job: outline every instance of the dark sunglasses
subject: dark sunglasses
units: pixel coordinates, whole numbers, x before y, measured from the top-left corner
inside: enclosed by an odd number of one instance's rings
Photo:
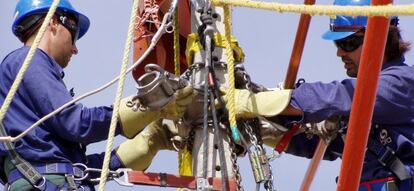
[[[67,15],[63,14],[57,14],[58,17],[58,21],[71,33],[72,39],[72,43],[75,44],[78,38],[79,34],[79,27],[78,27],[76,19],[73,18]]]
[[[363,44],[364,36],[351,35],[351,36],[345,38],[340,40],[335,40],[334,42],[337,47],[347,52],[351,52],[356,50],[357,49]]]

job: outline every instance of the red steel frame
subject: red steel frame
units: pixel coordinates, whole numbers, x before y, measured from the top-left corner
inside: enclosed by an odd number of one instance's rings
[[[384,54],[389,25],[389,19],[385,17],[378,16],[374,17],[369,17],[368,24],[365,34],[362,53],[352,106],[343,155],[340,172],[339,179],[337,186],[337,191],[351,191],[358,190],[361,174],[363,162],[365,154],[374,106],[377,89],[378,80],[383,61]],[[374,5],[382,5],[391,4],[393,0],[373,0],[371,4]]]

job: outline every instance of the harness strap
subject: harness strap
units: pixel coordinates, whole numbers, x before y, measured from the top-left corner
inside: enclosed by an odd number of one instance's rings
[[[46,180],[42,175],[38,172],[25,160],[19,155],[15,149],[14,145],[10,142],[3,142],[4,147],[7,149],[9,157],[10,157],[12,163],[21,174],[23,178],[25,178],[32,185],[36,188],[40,187],[45,184]],[[7,133],[3,125],[3,123],[0,123],[0,136],[7,136]]]
[[[147,173],[140,171],[128,171],[127,174],[129,183],[140,185],[149,185],[165,187],[184,188],[193,189],[197,189],[197,177],[191,176],[180,176],[169,174],[161,173]],[[209,177],[207,179],[209,184],[212,190],[222,190],[222,186],[223,182],[222,182],[221,178],[217,178]],[[234,178],[228,179],[228,190],[237,190],[237,184]]]
[[[69,163],[49,163],[45,164],[42,164],[32,165],[33,169],[39,173],[44,174],[65,174],[72,175],[76,177],[83,177],[84,173],[80,168],[76,167]],[[19,179],[22,178],[22,174],[18,169],[14,169],[9,172],[8,179],[8,181],[10,184]]]
[[[275,147],[274,150],[279,153],[280,153],[284,152],[286,148],[289,144],[291,140],[295,134],[299,129],[301,125],[300,123],[293,123],[292,126],[289,131],[284,134],[283,134],[282,138],[279,142]]]
[[[368,150],[376,156],[377,156],[377,159],[380,163],[382,165],[389,168],[393,174],[394,173],[397,176],[400,181],[403,181],[411,178],[412,177],[408,171],[406,169],[403,163],[402,162],[395,153],[395,151],[388,146],[383,145],[376,140],[371,138],[372,139],[368,139],[368,143],[367,146]]]

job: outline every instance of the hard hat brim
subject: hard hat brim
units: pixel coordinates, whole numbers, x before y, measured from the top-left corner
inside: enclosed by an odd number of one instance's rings
[[[322,38],[325,40],[339,40],[347,37],[355,33],[355,32],[348,31],[347,33],[347,31],[341,32],[335,32],[330,30],[326,32],[322,35]]]
[[[78,16],[79,35],[78,38],[79,39],[84,35],[85,35],[88,30],[90,25],[90,21],[89,21],[88,17],[87,17],[81,13],[77,12]]]

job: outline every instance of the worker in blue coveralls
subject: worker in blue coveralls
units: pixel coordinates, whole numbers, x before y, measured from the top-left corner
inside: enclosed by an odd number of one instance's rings
[[[361,177],[360,191],[410,191],[414,189],[412,178],[414,173],[414,68],[405,63],[404,53],[409,50],[410,44],[402,40],[398,26],[398,17],[391,17],[389,29],[382,68],[379,78],[378,87],[372,120],[372,124]],[[349,118],[361,55],[365,31],[367,24],[367,17],[360,16],[356,17],[337,15],[335,19],[330,19],[330,29],[321,37],[326,40],[332,40],[337,48],[337,55],[345,65],[346,73],[351,78],[340,81],[334,81],[330,83],[317,82],[313,83],[304,83],[292,91],[290,102],[275,96],[281,90],[276,90],[254,94],[246,90],[236,90],[236,111],[238,117],[264,116],[268,117],[273,116],[277,113],[283,115],[294,115],[302,123],[314,123],[339,116],[345,129],[332,140],[323,159],[334,160],[342,155],[344,144],[344,136],[346,132],[346,125]],[[305,133],[300,133],[293,138],[285,152],[309,158],[313,156],[318,140],[317,135],[312,138]],[[341,6],[353,5],[358,6],[365,6],[370,5],[370,0],[335,0],[334,4]],[[276,105],[288,105],[285,109],[271,111],[273,102],[275,107],[281,107]],[[333,131],[333,129],[326,129],[323,131]]]
[[[94,190],[94,185],[89,179],[81,180],[86,174],[81,166],[73,164],[83,164],[90,168],[102,168],[104,153],[85,156],[86,145],[107,139],[113,107],[107,106],[88,108],[78,103],[70,106],[39,125],[25,136],[17,141],[9,144],[3,142],[0,147],[0,172],[3,183],[7,189],[12,191],[37,190]],[[41,118],[73,99],[71,93],[67,90],[63,81],[63,70],[69,63],[71,56],[79,53],[75,42],[84,36],[89,27],[89,18],[75,10],[68,0],[60,0],[56,12],[50,22],[27,70],[1,125],[5,132],[1,136],[17,136]],[[186,107],[192,100],[194,93],[190,85],[174,93],[175,98],[165,107],[158,111],[135,109],[136,103],[132,97],[124,98],[121,102],[119,118],[116,134],[125,136],[129,138],[111,153],[110,169],[114,169],[127,167],[137,170],[143,170],[140,163],[150,163],[142,160],[147,158],[148,153],[152,159],[152,154],[146,149],[149,144],[144,137],[154,134],[166,136],[159,122],[160,119],[176,119],[182,116]],[[24,46],[12,52],[5,57],[0,66],[0,104],[2,104],[36,36],[49,8],[52,4],[53,0],[21,0],[17,3],[12,30]],[[141,132],[145,127],[145,136]]]

